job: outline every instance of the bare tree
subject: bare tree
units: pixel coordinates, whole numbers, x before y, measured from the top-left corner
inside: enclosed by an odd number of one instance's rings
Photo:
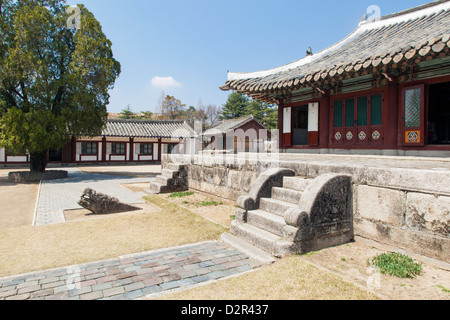
[[[219,118],[222,112],[222,108],[216,105],[209,104],[206,108],[205,112],[206,114],[206,123],[208,127],[211,127],[215,125],[219,122]]]
[[[160,114],[161,116],[163,109],[163,104],[165,100],[166,97],[165,92],[166,91],[162,90],[160,97],[158,100],[156,108],[156,112]]]

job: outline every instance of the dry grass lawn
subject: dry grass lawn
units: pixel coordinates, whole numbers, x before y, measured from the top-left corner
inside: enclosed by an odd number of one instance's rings
[[[283,259],[274,264],[246,274],[192,289],[161,296],[160,299],[173,300],[228,300],[231,298],[234,300],[378,300],[378,296],[362,289],[348,282],[337,276],[319,269],[297,256],[291,256]]]
[[[187,210],[169,202],[158,196],[150,196],[146,198],[149,203],[164,208],[159,212],[109,216],[102,218],[70,222],[62,224],[38,227],[25,226],[0,229],[0,276],[5,276],[94,261],[116,258],[122,255],[210,240],[219,239],[220,235],[227,229],[209,221]]]
[[[2,204],[0,212],[0,227],[16,227],[24,225],[31,225],[33,221],[34,210],[39,187],[39,183],[19,183],[8,181],[8,173],[11,171],[25,171],[28,169],[18,169],[8,170],[0,169],[0,203]]]
[[[4,170],[0,170],[0,199],[3,205],[0,211],[0,277],[106,259],[112,259],[124,255],[197,242],[219,239],[221,234],[226,232],[232,220],[230,216],[234,214],[235,205],[210,195],[196,193],[188,197],[172,198],[167,195],[153,195],[146,198],[147,205],[145,210],[131,213],[101,216],[86,215],[86,211],[81,210],[64,213],[69,222],[50,226],[32,227],[31,223],[38,185],[15,184],[7,181]],[[236,277],[160,297],[164,299],[191,300],[326,300],[370,300],[381,298],[365,289],[368,277],[366,260],[383,251],[359,242],[320,251],[309,255],[286,257],[269,266]],[[434,268],[424,264],[424,274],[416,279],[407,280],[381,276],[380,287],[374,291],[391,299],[449,299],[449,270]],[[134,191],[143,191],[149,184],[131,184],[125,186]],[[198,205],[204,201],[224,201],[219,205]],[[106,168],[107,173],[113,169]]]

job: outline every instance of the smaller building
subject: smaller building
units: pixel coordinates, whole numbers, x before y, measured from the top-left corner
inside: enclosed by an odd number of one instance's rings
[[[49,163],[79,164],[84,163],[124,163],[131,162],[136,163],[155,162],[159,162],[161,158],[161,154],[176,152],[184,152],[186,139],[193,137],[193,130],[189,124],[185,121],[158,121],[110,119],[107,123],[100,136],[92,138],[85,137],[77,138],[74,137],[71,142],[59,150],[48,150],[48,159]],[[27,164],[30,160],[30,155],[25,150],[23,155],[14,155],[10,154],[4,149],[0,149],[0,164]]]
[[[270,134],[268,129],[251,115],[235,119],[224,120],[217,125],[204,132],[203,137],[204,149],[214,151],[223,150],[233,152],[256,152],[264,150],[265,143]]]

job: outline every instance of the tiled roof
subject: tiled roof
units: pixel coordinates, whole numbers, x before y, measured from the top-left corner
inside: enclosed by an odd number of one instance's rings
[[[212,135],[222,133],[226,133],[239,128],[245,124],[251,121],[256,121],[263,127],[265,127],[263,125],[258,122],[252,115],[248,116],[235,119],[224,120],[215,126],[205,131],[204,135]]]
[[[111,137],[123,137],[146,138],[189,138],[194,136],[192,127],[186,121],[167,121],[133,120],[110,119],[102,132],[102,136]]]
[[[341,76],[359,74],[373,70],[386,70],[392,67],[397,67],[418,59],[427,60],[450,55],[450,0],[439,0],[422,6],[382,17],[378,22],[362,21],[354,32],[338,43],[322,51],[287,65],[269,70],[250,73],[229,73],[227,83],[220,88],[225,91],[232,90],[258,97],[287,90],[294,90],[310,86],[315,83],[332,79]]]

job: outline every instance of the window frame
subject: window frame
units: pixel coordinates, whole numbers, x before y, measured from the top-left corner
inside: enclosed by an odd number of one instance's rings
[[[140,155],[144,155],[148,156],[153,155],[154,148],[153,143],[141,143],[139,149],[140,147]],[[151,151],[152,152],[148,152],[148,148],[146,153],[145,150],[147,148],[150,147]]]
[[[98,142],[81,142],[81,155],[86,156],[98,156]],[[95,146],[95,153],[94,153],[93,149],[94,150],[93,146]],[[90,147],[87,146],[89,145]]]
[[[383,93],[371,93],[373,94],[360,95],[348,98],[342,98],[333,100],[333,128],[344,128],[351,129],[349,128],[368,127],[383,126],[383,109],[384,97]],[[377,124],[373,124],[373,119],[372,98],[375,96],[380,96],[381,102],[379,118],[381,123]],[[350,101],[354,101],[352,106],[353,112],[352,118],[353,120],[353,125],[349,127],[350,118],[347,112],[347,103]],[[362,101],[362,99],[366,99],[365,118],[364,120],[361,112],[364,106],[360,105],[360,101]],[[336,103],[341,103],[340,110],[339,114],[336,108]],[[338,114],[340,115],[341,119],[335,119]]]
[[[118,155],[122,155],[120,156],[126,155],[126,143],[122,142],[115,142],[111,143],[111,155],[117,156]],[[122,147],[123,145],[123,152],[120,153],[118,152],[117,147],[119,144],[121,147],[120,149],[119,147],[119,151],[122,151]]]

